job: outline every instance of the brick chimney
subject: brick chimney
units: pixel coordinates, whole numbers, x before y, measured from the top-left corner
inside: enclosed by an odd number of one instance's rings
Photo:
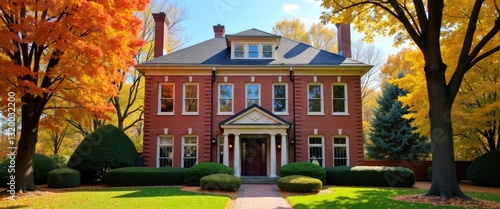
[[[338,47],[338,51],[340,55],[351,58],[352,57],[351,48],[351,41],[350,28],[350,24],[336,24],[337,28]]]
[[[218,25],[214,25],[213,28],[214,32],[214,36],[215,38],[220,37],[224,37],[225,31],[225,26],[220,24],[216,24]]]
[[[159,12],[161,13],[153,13],[152,15],[154,19],[155,23],[155,30],[154,49],[154,58],[164,55],[167,53],[167,47],[168,29],[169,21],[164,12]]]

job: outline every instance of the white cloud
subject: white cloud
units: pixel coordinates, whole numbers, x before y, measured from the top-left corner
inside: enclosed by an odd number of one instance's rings
[[[320,5],[321,5],[322,1],[316,0],[305,0],[306,2],[315,4]]]
[[[285,3],[284,2],[282,8],[285,13],[292,14],[296,12],[296,11],[300,9],[300,6],[295,4]]]

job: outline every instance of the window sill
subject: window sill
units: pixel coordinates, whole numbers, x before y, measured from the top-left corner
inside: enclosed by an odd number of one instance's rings
[[[185,113],[187,112],[183,112],[182,115],[191,115],[195,116],[200,114],[198,112],[194,113],[189,113],[191,112]]]
[[[278,115],[289,115],[289,113],[287,112],[272,112],[273,114]]]
[[[345,112],[335,112],[333,113],[332,114],[332,115],[339,116],[349,116],[349,113]]]
[[[175,113],[171,112],[173,113],[162,112],[158,112],[157,115],[175,115]]]
[[[308,115],[315,116],[322,116],[326,115],[322,112],[308,112],[307,116]]]
[[[234,115],[234,113],[232,112],[221,112],[217,113],[217,115]]]

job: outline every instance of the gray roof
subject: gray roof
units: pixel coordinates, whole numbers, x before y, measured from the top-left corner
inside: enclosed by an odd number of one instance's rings
[[[365,64],[349,58],[310,46],[310,45],[282,37],[277,50],[276,59],[231,59],[230,50],[227,45],[225,37],[216,37],[192,46],[180,50],[142,63],[143,64],[189,65],[270,65],[315,65],[319,66],[338,65],[363,65]],[[230,36],[259,36],[257,37],[269,36],[270,38],[279,36],[255,29],[250,29]]]

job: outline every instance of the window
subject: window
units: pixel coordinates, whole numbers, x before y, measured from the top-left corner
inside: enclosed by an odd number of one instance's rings
[[[347,112],[347,103],[346,84],[333,84],[332,87],[332,106],[333,114],[340,114],[338,113],[346,114]]]
[[[322,84],[309,84],[308,87],[308,112],[314,114],[323,114],[323,110],[322,93]]]
[[[157,167],[172,167],[173,153],[173,137],[171,136],[159,136],[158,139],[158,158]]]
[[[273,112],[276,113],[287,113],[287,85],[285,84],[273,84]]]
[[[253,45],[248,45],[248,57],[251,58],[258,58],[259,56],[258,45],[255,45],[251,44]]]
[[[172,114],[174,113],[174,84],[168,83],[161,83],[159,87],[159,113],[163,113]]]
[[[260,105],[260,85],[258,84],[253,83],[249,84],[246,84],[246,107],[248,107],[254,104]]]
[[[184,136],[183,139],[183,152],[182,167],[187,168],[189,168],[195,165],[197,161],[197,137],[195,136]]]
[[[244,45],[240,44],[236,45],[234,47],[234,57],[241,58],[245,57],[244,56]]]
[[[183,104],[184,108],[184,113],[198,113],[198,84],[188,83],[186,84],[184,84],[184,94],[183,92],[184,98]]]
[[[233,113],[233,85],[231,84],[220,84],[219,87],[219,113]]]
[[[268,44],[264,44],[263,47],[262,55],[264,55],[261,57],[266,58],[272,58],[273,56],[273,51],[272,46],[274,45]]]
[[[333,140],[333,156],[334,166],[347,166],[349,165],[348,156],[348,142],[347,137],[334,137]]]
[[[233,59],[271,59],[275,58],[275,48],[273,43],[258,43],[252,42],[254,43],[233,43],[231,48],[232,52],[231,57]]]
[[[311,162],[318,165],[323,167],[324,165],[323,158],[324,160],[323,153],[323,138],[321,137],[309,137],[309,162]]]

